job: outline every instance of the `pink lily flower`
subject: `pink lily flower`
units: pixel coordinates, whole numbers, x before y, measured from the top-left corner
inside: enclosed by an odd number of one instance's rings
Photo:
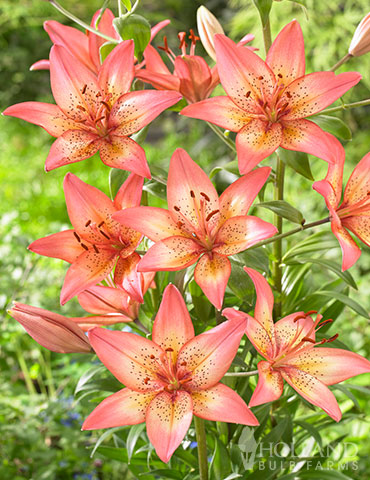
[[[16,303],[8,313],[19,322],[25,329],[30,336],[38,343],[49,350],[60,353],[90,353],[92,349],[88,338],[83,331],[73,320],[41,308],[31,306],[19,303]]]
[[[239,179],[229,186],[219,198],[214,186],[206,174],[190,157],[183,149],[177,149],[171,158],[167,186],[168,210],[154,207],[141,207],[127,209],[114,215],[116,220],[141,232],[156,243],[149,249],[138,265],[138,271],[173,271],[185,268],[199,261],[195,267],[194,278],[207,297],[217,309],[221,309],[226,287],[231,271],[231,263],[227,257],[245,250],[259,241],[273,236],[277,231],[273,225],[247,213],[256,196],[266,181],[271,171],[269,167],[260,168]]]
[[[329,163],[333,162],[331,136],[327,136],[321,128],[305,118],[321,111],[336,100],[360,81],[361,75],[356,72],[347,72],[336,75],[332,72],[317,72],[305,75],[304,41],[299,23],[294,20],[283,28],[271,46],[265,62],[256,54],[245,48],[238,47],[226,36],[218,34],[214,36],[219,76],[227,95],[215,97],[185,107],[180,114],[195,118],[205,120],[237,133],[236,144],[240,171],[243,175],[253,169],[258,163],[271,154],[280,146],[286,149],[305,152],[323,159]]]
[[[95,328],[89,331],[89,339],[99,358],[117,379],[127,387],[107,398],[93,410],[82,426],[83,430],[107,428],[125,425],[133,425],[146,422],[148,436],[161,460],[167,463],[183,439],[191,423],[193,414],[203,419],[250,425],[258,425],[258,421],[238,394],[225,385],[219,382],[230,366],[233,359],[236,354],[245,329],[245,319],[239,319],[226,322],[202,334],[195,337],[192,323],[184,301],[176,287],[169,285],[165,290],[160,308],[153,325],[152,340],[130,333]]]
[[[344,271],[355,265],[361,254],[361,250],[348,231],[349,230],[365,244],[370,247],[370,152],[362,158],[353,171],[344,190],[343,202],[341,203],[343,171],[345,156],[344,150],[341,146],[335,150],[336,158],[336,163],[333,165],[329,165],[328,172],[324,180],[315,182],[312,187],[324,197],[325,201],[330,213],[332,231],[338,240],[342,251],[342,270]]]
[[[370,372],[370,361],[357,354],[343,349],[320,347],[316,346],[336,340],[338,335],[319,341],[315,341],[315,332],[332,320],[328,320],[321,322],[322,316],[318,314],[315,322],[310,316],[313,312],[299,312],[286,316],[274,324],[272,318],[272,313],[274,300],[272,291],[266,280],[260,273],[245,267],[245,271],[250,277],[255,285],[257,296],[254,317],[231,308],[224,309],[223,314],[229,321],[237,319],[247,319],[246,334],[253,345],[266,360],[258,362],[259,376],[257,386],[253,393],[249,406],[255,406],[276,400],[283,394],[283,379],[307,401],[321,408],[336,421],[340,420],[342,415],[335,397],[328,387],[359,374]]]
[[[136,71],[136,77],[145,82],[160,90],[173,90],[181,93],[189,103],[194,103],[208,98],[214,89],[220,82],[216,66],[211,69],[202,57],[195,55],[195,47],[196,43],[199,39],[191,29],[190,37],[191,41],[190,56],[186,51],[187,45],[185,32],[179,33],[181,55],[177,56],[168,46],[166,37],[164,37],[164,47],[158,47],[166,52],[174,67],[172,74],[163,61],[159,53],[149,44],[144,53],[145,64],[146,68]]]
[[[96,285],[84,291],[77,296],[79,302],[83,309],[90,313],[94,314],[94,316],[74,318],[71,319],[75,322],[85,331],[97,326],[105,326],[134,321],[138,318],[140,306],[142,302],[136,300],[122,288],[117,288],[99,285]],[[149,288],[155,288],[154,277],[156,272],[145,272],[147,273],[136,272],[139,277],[138,281],[140,282],[142,295],[144,295]]]
[[[78,29],[64,25],[56,21],[52,20],[44,22],[44,29],[48,34],[53,44],[62,46],[67,49],[70,54],[82,63],[93,73],[97,75],[101,66],[100,55],[100,47],[107,41],[90,31],[83,32]],[[101,8],[94,14],[90,25],[106,35],[119,41],[119,36],[113,26],[112,22],[115,17],[113,13],[110,9],[105,9],[97,27],[96,23],[101,13]],[[39,60],[30,67],[30,70],[50,70],[50,60]],[[155,25],[151,30],[151,41],[161,29],[170,23],[170,20],[165,20]]]
[[[112,217],[119,210],[139,205],[142,192],[143,178],[132,173],[119,190],[113,202],[101,191],[85,183],[69,172],[64,179],[64,189],[68,213],[74,229],[63,231],[37,240],[28,247],[31,251],[45,256],[62,259],[72,264],[67,272],[61,294],[62,306],[74,296],[104,280],[115,267],[114,277],[116,284],[120,286],[139,302],[143,302],[141,282],[137,273],[137,266],[141,257],[134,251],[143,237],[140,233],[115,221]]]
[[[83,64],[69,53],[64,47],[57,45],[52,47],[50,55],[50,74],[52,91],[57,105],[39,102],[27,102],[14,105],[6,109],[3,114],[17,117],[40,126],[57,139],[53,144],[47,158],[45,167],[47,171],[91,157],[98,151],[103,162],[110,167],[125,169],[146,177],[150,179],[150,173],[143,148],[128,137],[148,124],[164,110],[178,101],[182,96],[175,92],[138,91],[129,92],[134,76],[134,45],[132,39],[121,43],[108,55],[100,69],[98,78]]]

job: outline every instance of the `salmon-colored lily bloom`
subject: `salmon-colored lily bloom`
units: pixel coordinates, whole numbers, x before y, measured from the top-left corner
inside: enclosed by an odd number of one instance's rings
[[[193,414],[204,419],[250,425],[258,425],[258,421],[238,394],[225,385],[219,382],[230,366],[236,354],[245,329],[245,318],[225,322],[218,326],[195,337],[192,322],[180,293],[172,284],[166,287],[161,305],[153,325],[152,340],[130,333],[94,328],[88,332],[90,341],[101,362],[127,387],[108,397],[91,413],[82,426],[83,430],[107,428],[125,425],[132,425],[146,422],[148,436],[161,460],[167,463],[183,439],[191,423]]]
[[[168,210],[152,207],[142,207],[127,209],[114,215],[115,219],[141,232],[156,243],[148,250],[138,265],[138,271],[171,271],[180,270],[193,264],[199,260],[194,273],[195,280],[208,298],[217,309],[221,309],[226,287],[231,271],[231,263],[227,257],[243,251],[259,241],[273,236],[277,231],[274,226],[254,216],[247,215],[249,208],[270,174],[271,169],[267,167],[260,168],[239,179],[229,186],[219,198],[214,186],[206,174],[190,157],[183,149],[177,149],[171,158],[167,186]]]
[[[61,294],[61,304],[65,303],[74,296],[104,280],[115,267],[114,277],[115,283],[123,288],[135,299],[142,302],[142,291],[141,282],[137,273],[137,267],[140,257],[135,251],[142,238],[140,233],[115,221],[112,217],[119,210],[139,205],[141,200],[143,178],[132,173],[119,190],[113,202],[102,192],[96,188],[85,183],[69,172],[64,179],[64,189],[68,213],[72,224],[74,228],[50,235],[35,241],[28,247],[31,251],[48,257],[59,258],[72,264],[67,272]]]
[[[341,204],[343,172],[345,153],[343,148],[336,148],[336,163],[333,165],[329,165],[328,172],[324,180],[315,182],[312,187],[324,197],[325,201],[330,213],[332,230],[339,242],[342,252],[342,271],[346,270],[355,264],[362,252],[347,230],[351,232],[367,245],[370,246],[370,152],[362,158],[353,171],[344,190],[343,200]]]
[[[62,46],[67,49],[70,54],[81,62],[93,73],[97,75],[101,65],[100,52],[100,48],[107,40],[89,31],[83,32],[75,28],[64,25],[56,21],[52,20],[44,22],[44,29],[48,34],[53,44]],[[114,13],[107,7],[101,16],[101,8],[92,16],[91,27],[112,38],[120,42],[120,38],[113,26]],[[50,60],[40,60],[33,64],[30,68],[32,70],[50,70]],[[151,41],[161,29],[170,23],[170,20],[165,20],[160,22],[151,29]],[[138,68],[143,65],[140,64],[135,67]],[[97,25],[99,17],[100,19]]]
[[[50,72],[52,92],[57,105],[39,102],[27,102],[14,105],[5,110],[3,114],[17,117],[43,127],[48,133],[57,138],[50,150],[45,167],[47,171],[88,158],[100,150],[100,156],[103,162],[110,167],[125,169],[146,177],[150,178],[150,173],[143,148],[134,141],[129,136],[146,126],[163,111],[181,99],[181,95],[176,92],[140,91],[129,92],[134,76],[134,45],[132,39],[121,43],[108,55],[100,69],[98,78],[82,63],[70,54],[64,47],[57,45],[52,47],[50,55]]]
[[[186,107],[182,110],[181,115],[202,119],[237,133],[236,144],[240,171],[243,175],[253,169],[258,163],[271,154],[279,147],[312,154],[329,162],[333,162],[330,139],[319,126],[304,118],[322,111],[360,81],[361,75],[356,72],[347,72],[336,75],[332,72],[317,72],[305,75],[305,61],[303,36],[299,23],[293,20],[279,34],[270,48],[265,62],[252,51],[235,45],[233,41],[221,34],[214,35],[218,72],[227,96],[217,96]]]
[[[88,353],[93,351],[88,338],[81,327],[71,319],[44,309],[19,303],[15,304],[8,313],[20,323],[31,337],[38,343],[49,350],[60,353]]]
[[[272,314],[274,299],[272,291],[266,280],[260,273],[245,267],[245,271],[251,278],[255,286],[257,295],[254,317],[231,308],[226,309],[222,312],[229,320],[242,319],[247,319],[246,334],[255,348],[266,359],[258,363],[259,376],[257,386],[253,393],[249,406],[255,406],[276,400],[283,394],[283,379],[307,401],[321,408],[336,421],[341,420],[341,412],[335,397],[328,387],[359,374],[370,372],[370,362],[358,354],[342,349],[321,347],[317,346],[335,340],[338,335],[319,341],[315,340],[315,332],[332,320],[321,321],[322,316],[318,314],[315,322],[310,316],[313,312],[299,312],[286,316],[274,324]]]

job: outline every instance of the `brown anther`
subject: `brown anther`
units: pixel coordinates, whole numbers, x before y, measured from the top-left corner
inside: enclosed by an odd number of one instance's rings
[[[174,210],[178,212],[180,211],[180,208],[176,206],[174,206]]]
[[[249,98],[251,94],[251,91],[247,91],[247,93],[245,95],[246,98]]]
[[[159,46],[158,45],[158,49],[165,51],[167,53],[169,53],[169,49],[167,41],[167,37],[165,36],[163,37],[164,45],[163,47]]]
[[[287,101],[281,108],[282,111],[286,109],[289,105],[289,104]]]
[[[83,106],[79,105],[78,105],[75,107],[84,112],[86,112],[86,110]]]
[[[308,311],[304,314],[307,316],[309,316],[313,314],[317,314],[317,311],[315,310],[311,310],[309,311]]]
[[[85,227],[87,227],[91,224],[91,220],[88,220],[85,225]]]
[[[147,385],[149,383],[150,379],[151,378],[147,377],[144,379],[144,383]]]
[[[180,365],[182,366],[186,366],[187,364],[186,360],[185,362],[184,360],[183,363],[182,361]]]
[[[304,337],[303,336],[302,341],[306,341],[314,344],[316,343],[315,340],[312,339],[308,337]]]
[[[195,198],[195,194],[193,190],[190,191],[190,196],[193,198]]]
[[[152,353],[150,356],[150,359],[154,359],[155,357]]]
[[[190,29],[190,34],[188,38],[191,40],[192,44],[196,45],[196,42],[200,40],[200,37],[196,35],[195,34],[193,30],[194,29]]]
[[[81,92],[83,94],[85,94],[87,88],[87,84],[85,84]]]
[[[108,110],[109,112],[110,108],[110,107],[108,103],[104,101],[100,101],[100,103],[104,105]]]
[[[200,195],[203,196],[206,201],[209,202],[210,200],[209,196],[205,193],[204,192],[200,192]]]
[[[319,324],[320,328],[324,326],[333,322],[333,320],[332,319],[328,319],[324,321]]]
[[[189,45],[186,42],[186,32],[180,32],[178,35],[178,37],[180,41],[179,49],[181,49],[185,46],[186,47]]]
[[[173,352],[174,351],[173,348],[169,347],[164,350],[167,352]]]
[[[297,317],[293,319],[294,323],[295,323],[301,319],[305,319],[306,317],[306,315],[304,314],[299,314],[301,315],[297,315]]]
[[[74,231],[73,233],[78,242],[81,242],[81,240],[78,234]]]
[[[84,249],[88,251],[89,250],[87,246],[85,244],[81,243],[81,245]]]
[[[96,96],[96,98],[100,97],[102,95],[101,92],[97,92],[95,96]]]
[[[280,73],[279,73],[276,75],[280,78],[283,78],[283,75]]]
[[[96,119],[95,120],[94,122],[95,124],[102,120],[106,118],[105,115],[102,116]]]
[[[104,226],[104,223],[106,222],[102,221],[98,224],[98,228],[100,228],[103,224]]]
[[[99,229],[99,231],[105,238],[110,239],[110,238],[106,233]]]
[[[370,191],[368,191],[367,194],[367,196],[370,196]]]
[[[286,95],[289,99],[293,97],[292,96],[290,92],[288,91],[287,90]]]
[[[264,79],[264,75],[263,77],[262,75],[258,77],[259,80],[263,80]]]
[[[219,213],[219,212],[218,208],[217,210],[215,210],[209,213],[207,217],[206,218],[207,223],[215,214]]]
[[[334,335],[325,341],[328,343],[332,342],[338,338],[339,334],[338,333]]]
[[[178,223],[177,221],[177,227],[180,228],[181,228],[185,225],[184,222],[179,221]]]
[[[100,253],[98,249],[94,243],[93,245],[92,245],[96,253],[99,254]]]

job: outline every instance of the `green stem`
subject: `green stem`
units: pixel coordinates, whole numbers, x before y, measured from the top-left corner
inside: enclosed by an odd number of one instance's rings
[[[15,351],[19,365],[23,374],[27,389],[30,395],[34,395],[36,394],[36,390],[33,383],[22,352],[18,346],[17,346]]]
[[[223,376],[232,377],[244,377],[253,376],[258,374],[258,370],[252,370],[254,371],[242,372],[228,372]]]
[[[337,62],[329,71],[331,71],[333,72],[337,69],[342,65],[348,61],[352,56],[351,54],[347,53],[344,57]]]
[[[61,13],[85,29],[97,35],[110,42],[118,44],[119,42],[118,40],[106,35],[98,30],[95,29],[71,13],[63,7],[55,0],[48,0],[51,5],[55,8]]]
[[[167,185],[166,181],[162,178],[158,176],[155,175],[151,175],[151,179],[155,181],[164,185]]]
[[[236,152],[236,147],[234,141],[233,141],[224,135],[223,130],[219,127],[209,122],[206,122],[208,125],[224,143],[234,152]]]
[[[268,18],[264,26],[262,23],[262,25],[263,37],[266,55],[267,55],[269,49],[270,49],[272,42],[271,34],[270,19]]]
[[[54,381],[51,368],[51,352],[48,350],[44,350],[44,356],[40,350],[40,356],[39,358],[44,370],[46,376],[49,395],[49,397],[54,398],[55,398],[56,393],[54,385]]]
[[[365,99],[367,100],[364,100],[348,104],[343,104],[340,106],[327,109],[317,114],[311,116],[313,117],[319,115],[324,115],[329,113],[333,113],[339,111],[347,109],[355,108],[363,106],[370,105],[370,99]]]
[[[199,471],[200,475],[200,480],[208,480],[208,467],[207,452],[206,433],[205,429],[204,420],[194,415],[194,421],[196,434],[198,454]]]
[[[276,235],[266,240],[261,241],[257,243],[248,249],[249,250],[261,247],[262,246],[275,242],[276,240],[280,240],[287,237],[299,232],[312,228],[330,221],[330,217],[325,217],[327,218],[323,219],[303,225],[300,226],[287,232]]]
[[[119,17],[122,16],[122,7],[121,0],[117,0],[118,12]]]
[[[274,304],[274,310],[275,318],[280,318],[281,314],[281,305],[282,283],[282,269],[281,265],[282,261],[282,238],[277,238],[273,247],[274,258],[272,272],[274,287],[278,294]],[[285,164],[277,154],[276,175],[274,185],[274,200],[280,201],[284,199],[284,184]],[[274,223],[280,235],[282,234],[283,224],[283,218],[275,213],[274,218]]]

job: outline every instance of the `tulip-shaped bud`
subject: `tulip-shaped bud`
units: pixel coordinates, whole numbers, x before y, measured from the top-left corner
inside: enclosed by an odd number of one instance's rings
[[[206,7],[202,5],[198,8],[197,13],[197,22],[198,32],[202,43],[204,48],[208,54],[212,59],[216,61],[216,54],[214,44],[214,34],[224,34],[224,31],[221,25],[217,19]]]
[[[90,343],[87,337],[81,328],[71,320],[65,317],[43,309],[23,304],[16,303],[8,313],[20,323],[34,340],[44,347],[52,351],[60,353],[75,353],[73,352],[87,353],[92,351]]]
[[[361,21],[356,30],[354,34],[348,51],[350,55],[355,56],[361,56],[369,52],[370,52],[370,11]]]

